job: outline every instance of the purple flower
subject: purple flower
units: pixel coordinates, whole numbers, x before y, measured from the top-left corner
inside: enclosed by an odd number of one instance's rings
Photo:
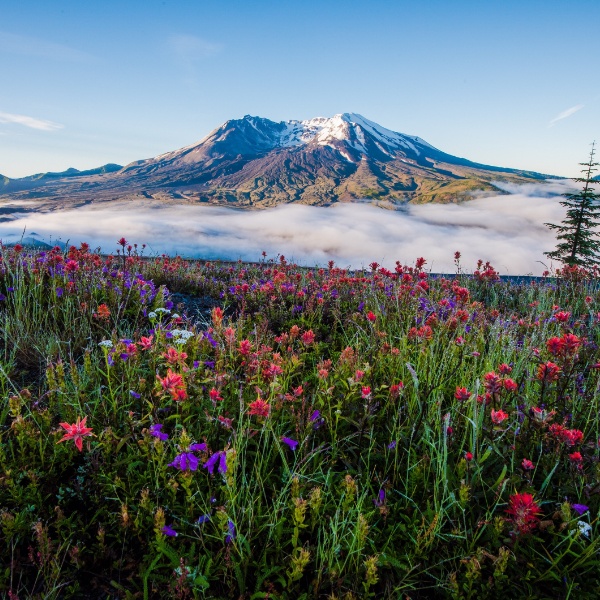
[[[309,420],[312,422],[316,421],[320,416],[320,411],[318,410],[314,410],[312,414],[310,415]]]
[[[295,440],[284,436],[281,439],[284,443],[288,445],[291,450],[294,451],[298,445],[298,441]]]
[[[198,443],[190,445],[189,450],[190,451],[199,451],[205,452],[207,451],[207,447],[206,443]]]
[[[61,297],[63,295],[64,291],[62,287],[57,287],[55,291],[57,297]]]
[[[127,361],[127,360],[129,357],[130,356],[126,353],[122,353],[121,352],[120,357],[123,361]]]
[[[206,338],[213,347],[214,348],[215,348],[219,345],[217,343],[208,331],[204,332],[203,331],[203,336]]]
[[[387,447],[388,449],[393,450],[396,446],[397,442],[394,440],[390,442]]]
[[[176,456],[172,463],[170,463],[166,466],[172,466],[178,469],[183,471],[187,470],[196,471],[198,467],[199,460],[193,453],[189,452],[185,452]]]
[[[581,516],[582,515],[589,510],[589,507],[585,505],[574,503],[576,504],[572,504],[572,508]]]
[[[208,473],[214,474],[214,469],[219,461],[218,471],[222,474],[226,473],[227,469],[226,458],[226,454],[223,450],[219,452],[215,452],[207,461],[202,467],[205,468],[210,472]]]
[[[381,488],[377,496],[373,501],[375,505],[375,506],[380,507],[384,505],[385,501],[385,491]]]
[[[199,517],[197,521],[198,524],[202,524],[211,520],[211,515],[207,513]]]
[[[232,542],[236,537],[236,532],[234,523],[230,520],[229,519],[227,524],[228,528],[228,532],[229,532],[224,541],[228,544]]]
[[[149,432],[151,436],[156,437],[162,441],[166,441],[169,437],[167,433],[162,433],[161,430],[163,426],[163,424],[154,424],[149,428]]]
[[[141,395],[133,390],[129,390],[131,391],[129,392],[131,396],[137,399],[141,398]]]
[[[179,534],[170,526],[166,525],[161,530],[164,535],[171,537],[175,537]]]

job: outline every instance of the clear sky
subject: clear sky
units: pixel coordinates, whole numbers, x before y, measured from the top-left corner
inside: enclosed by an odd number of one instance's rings
[[[600,141],[600,0],[502,0],[408,0],[142,0],[136,1],[0,0],[0,174],[13,177],[74,167],[82,170],[111,162],[122,164],[163,153],[196,142],[224,121],[251,113],[275,120],[302,119],[355,111],[390,129],[419,136],[445,152],[483,163],[567,176],[577,175],[594,139]]]

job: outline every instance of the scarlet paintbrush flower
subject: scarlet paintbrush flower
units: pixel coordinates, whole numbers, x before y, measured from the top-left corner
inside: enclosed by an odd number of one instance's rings
[[[153,337],[152,335],[148,337],[141,336],[139,343],[143,350],[150,350],[152,346]]]
[[[242,340],[239,345],[239,352],[242,356],[246,356],[250,353],[252,345],[250,341],[248,340]]]
[[[471,394],[465,387],[456,387],[455,396],[456,399],[462,401],[468,400],[470,398]]]
[[[162,354],[163,358],[170,364],[175,364],[179,362],[184,362],[188,355],[184,352],[178,352],[175,348],[169,347],[166,352]]]
[[[517,383],[513,380],[509,378],[506,378],[502,380],[502,384],[504,388],[505,389],[510,392],[515,392],[518,388],[518,387]]]
[[[302,342],[307,346],[312,344],[313,343],[315,339],[315,335],[312,330],[307,330],[309,331],[304,332],[301,337]]]
[[[554,356],[560,356],[564,351],[564,339],[557,337],[553,337],[548,339],[546,343],[547,348],[550,353]]]
[[[539,365],[537,373],[537,379],[548,382],[556,381],[558,378],[561,370],[559,366],[549,360],[548,362],[543,364]]]
[[[371,322],[375,322],[377,317],[376,316],[372,311],[369,311],[366,316],[367,319]]]
[[[565,334],[562,338],[564,346],[564,350],[567,355],[573,354],[578,348],[581,344],[581,339],[576,336],[577,335],[571,334]]]
[[[487,392],[491,394],[498,393],[502,390],[502,383],[500,378],[494,371],[484,374],[484,386]]]
[[[542,513],[534,500],[532,494],[524,493],[518,493],[511,496],[509,500],[509,505],[506,511],[515,528],[517,534],[523,534],[528,533],[534,529],[539,521],[538,515]]]
[[[569,320],[571,313],[566,311],[562,311],[555,313],[555,317],[557,321],[561,322],[565,322]]]
[[[491,412],[491,417],[492,421],[496,424],[500,424],[505,420],[508,418],[508,414],[502,410],[497,410],[492,409]]]
[[[94,317],[101,320],[107,320],[110,316],[110,311],[109,307],[105,304],[100,304],[102,305],[99,305],[97,310],[95,314],[94,312]]]
[[[535,466],[531,460],[524,458],[521,464],[522,467],[524,471],[532,470],[536,467]]]
[[[270,409],[270,405],[265,401],[259,397],[255,401],[249,404],[249,414],[258,416],[263,417],[268,417]]]
[[[75,445],[80,452],[82,451],[82,444],[83,446],[82,438],[85,436],[92,436],[92,429],[85,426],[86,424],[87,416],[82,419],[78,417],[76,422],[74,424],[60,423],[60,426],[68,432],[56,443],[60,443],[71,439],[74,440]]]

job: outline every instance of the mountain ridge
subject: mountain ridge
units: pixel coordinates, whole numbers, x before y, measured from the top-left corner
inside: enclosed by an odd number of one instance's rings
[[[445,153],[419,137],[392,131],[356,113],[341,113],[330,117],[276,122],[262,117],[247,115],[240,119],[228,120],[194,144],[150,158],[131,162],[123,167],[111,164],[92,170],[42,174],[12,180],[0,177],[0,194],[6,197],[47,199],[58,198],[66,202],[108,201],[123,198],[153,198],[163,201],[201,202],[248,208],[262,208],[290,202],[319,205],[368,199],[389,207],[409,202],[457,202],[492,193],[502,193],[494,185],[494,181],[519,183],[553,177],[529,171],[485,165]]]

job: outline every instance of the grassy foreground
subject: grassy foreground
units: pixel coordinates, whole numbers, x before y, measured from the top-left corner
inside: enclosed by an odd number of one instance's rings
[[[31,253],[20,247],[1,249],[0,278],[0,592],[5,598],[339,598],[597,598],[600,587],[600,447],[600,295],[596,281],[580,271],[565,271],[547,282],[518,286],[498,281],[493,268],[483,264],[472,278],[461,275],[441,280],[427,275],[424,259],[390,272],[373,263],[368,271],[351,273],[339,268],[302,269],[281,258],[256,265],[197,263],[163,257],[143,261],[124,239],[119,252],[106,259],[86,247]],[[191,322],[170,299],[169,291],[202,298],[215,306],[204,322]]]

